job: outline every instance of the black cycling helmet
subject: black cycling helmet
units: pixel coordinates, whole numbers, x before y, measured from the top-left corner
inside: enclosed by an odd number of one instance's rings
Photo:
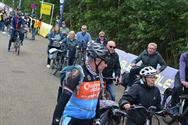
[[[108,59],[108,55],[109,53],[107,48],[103,45],[99,43],[94,42],[90,42],[88,43],[87,52],[89,57],[94,58],[99,58],[105,61],[109,60]]]

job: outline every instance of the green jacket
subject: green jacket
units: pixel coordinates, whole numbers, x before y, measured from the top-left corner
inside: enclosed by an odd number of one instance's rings
[[[149,55],[147,51],[148,50],[144,50],[136,59],[134,59],[132,63],[136,63],[135,64],[139,62],[140,61],[142,61],[141,67],[150,66],[151,66],[156,69],[158,64],[160,64],[161,67],[159,68],[160,72],[164,70],[166,67],[167,66],[166,63],[158,51],[156,51],[153,55]]]

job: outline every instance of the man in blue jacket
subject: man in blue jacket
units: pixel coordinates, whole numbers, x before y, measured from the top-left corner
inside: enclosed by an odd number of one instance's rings
[[[10,51],[11,44],[14,40],[14,38],[16,34],[17,30],[16,32],[17,29],[19,31],[19,35],[21,42],[21,46],[23,43],[24,37],[24,33],[22,32],[23,30],[22,29],[24,26],[24,21],[21,17],[21,13],[19,11],[15,17],[13,17],[12,23],[12,27],[13,27],[9,41],[8,47],[8,51]]]
[[[80,45],[82,48],[83,49],[85,50],[87,47],[87,43],[92,40],[91,37],[90,33],[87,32],[87,27],[88,26],[84,25],[81,27],[81,31],[76,34],[77,40],[78,40]]]

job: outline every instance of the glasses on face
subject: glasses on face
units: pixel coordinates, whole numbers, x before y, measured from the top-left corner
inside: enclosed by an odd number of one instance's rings
[[[99,37],[103,37],[105,36],[101,36]]]
[[[111,48],[115,49],[117,47],[113,46],[108,46]]]

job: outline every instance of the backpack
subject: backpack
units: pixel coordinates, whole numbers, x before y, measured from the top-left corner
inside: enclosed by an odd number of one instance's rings
[[[72,71],[72,70],[76,69],[80,71],[80,77],[79,86],[78,84],[76,89],[78,90],[81,84],[82,83],[85,76],[85,75],[81,66],[80,65],[76,65],[74,66],[67,66],[62,69],[60,73],[61,73],[60,78],[60,84],[62,85],[59,86],[57,100],[58,101],[63,89],[63,88],[67,81],[67,79],[69,75]]]

